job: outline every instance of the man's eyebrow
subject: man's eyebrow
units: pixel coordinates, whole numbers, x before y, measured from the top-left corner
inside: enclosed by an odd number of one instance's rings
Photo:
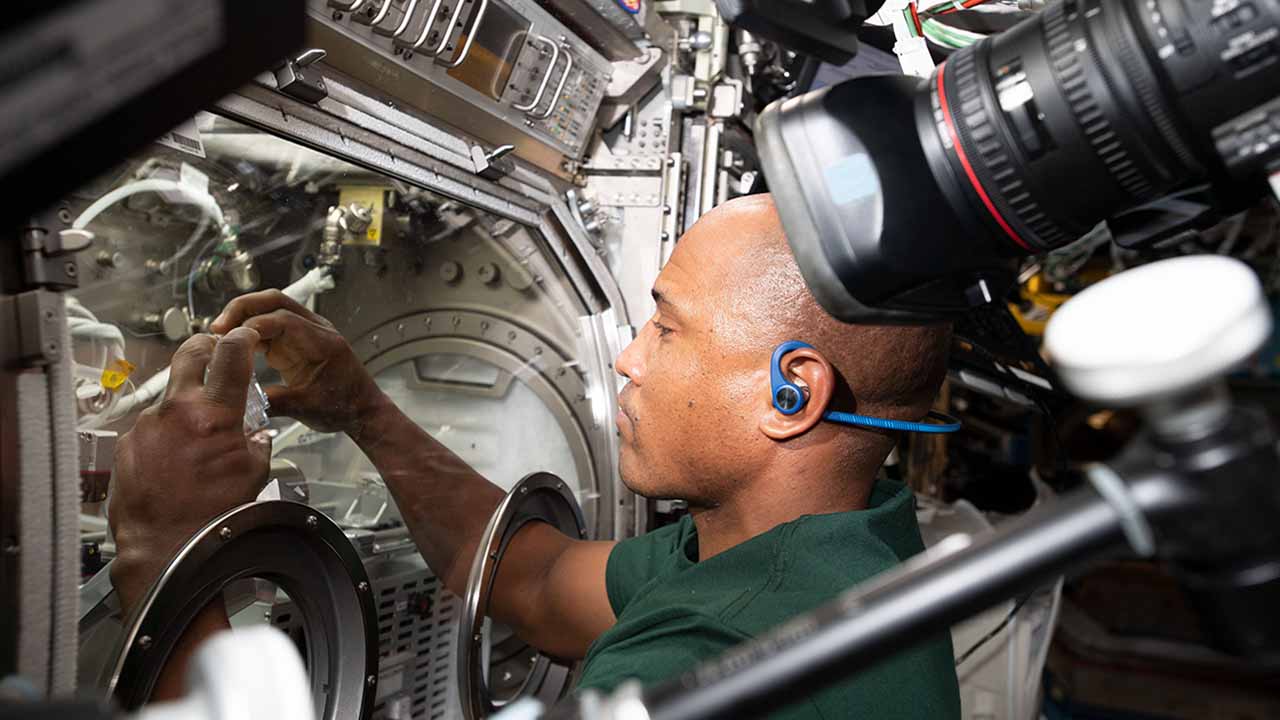
[[[679,307],[672,302],[669,296],[664,293],[656,287],[651,290],[651,294],[656,304],[666,311],[678,315],[679,313]]]

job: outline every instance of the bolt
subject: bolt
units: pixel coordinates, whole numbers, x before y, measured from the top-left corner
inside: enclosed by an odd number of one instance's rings
[[[405,327],[404,323],[397,323],[396,330],[399,335],[403,336],[405,332]]]
[[[219,531],[219,537],[224,541],[229,540],[232,536],[232,531],[230,527],[224,526]]]
[[[443,281],[449,284],[456,283],[460,278],[462,274],[462,268],[457,262],[451,261],[447,261],[440,267],[440,276]]]
[[[137,640],[137,644],[140,648],[145,650],[150,648],[153,643],[153,638],[149,635],[141,635]]]
[[[482,282],[486,284],[494,284],[499,278],[500,273],[498,267],[493,263],[483,263],[478,269],[478,275]]]
[[[429,317],[425,318],[423,323],[425,328],[430,331],[432,324],[432,319]]]
[[[366,679],[366,684],[370,687],[375,686],[376,682],[376,675],[369,675]]]
[[[341,21],[343,18],[343,13],[335,10],[332,14],[332,19],[335,21]]]
[[[312,529],[316,529],[318,526],[318,518],[314,515],[309,515],[306,520],[306,524],[308,528]]]
[[[360,581],[357,586],[357,587],[360,592],[366,592],[369,590],[369,586],[368,582],[364,581]]]
[[[62,208],[58,210],[57,215],[60,221],[66,224],[70,224],[72,221],[72,217],[68,208]]]
[[[78,275],[78,269],[76,264],[74,261],[68,260],[64,265],[64,271],[67,277],[74,278]]]
[[[461,316],[454,315],[451,321],[454,327],[459,327],[462,321]]]

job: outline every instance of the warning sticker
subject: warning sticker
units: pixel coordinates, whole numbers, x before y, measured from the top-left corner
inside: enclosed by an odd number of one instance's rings
[[[641,7],[641,0],[616,0],[619,6],[628,12],[632,14],[638,13]]]

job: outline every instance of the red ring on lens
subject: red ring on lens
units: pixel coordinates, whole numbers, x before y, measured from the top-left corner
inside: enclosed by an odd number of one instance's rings
[[[958,136],[950,110],[943,82],[946,65],[945,63],[938,68],[937,75],[937,89],[944,120],[952,139],[952,145],[963,168],[972,186],[992,216],[1009,237],[1023,249],[1029,252],[1034,252],[1031,246],[1022,239],[1013,229],[997,209],[985,190],[975,172],[966,154]]]

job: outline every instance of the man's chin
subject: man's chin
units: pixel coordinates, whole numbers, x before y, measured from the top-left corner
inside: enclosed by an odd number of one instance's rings
[[[628,470],[628,462],[622,461],[619,468],[619,475],[624,486],[630,491],[641,497],[651,500],[660,499],[671,496],[664,493],[651,482],[646,482],[649,478],[637,477],[637,473]]]

